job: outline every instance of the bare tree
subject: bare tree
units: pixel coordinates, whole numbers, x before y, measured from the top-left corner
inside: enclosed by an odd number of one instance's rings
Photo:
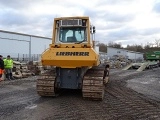
[[[149,43],[149,45],[150,47],[154,47],[154,43]]]
[[[158,47],[160,47],[160,39],[155,39],[155,45]]]
[[[142,45],[138,45],[134,44],[136,45],[127,45],[127,48],[125,49],[138,52],[142,52],[143,50],[143,46]]]
[[[144,49],[149,49],[150,47],[148,44],[144,46]]]
[[[99,51],[102,52],[107,52],[107,45],[104,44],[104,43],[100,43],[98,44],[99,48]]]
[[[122,47],[121,43],[117,43],[113,42],[110,41],[108,44],[109,47],[122,48]]]

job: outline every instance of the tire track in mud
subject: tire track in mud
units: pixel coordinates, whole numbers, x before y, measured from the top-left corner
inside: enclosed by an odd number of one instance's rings
[[[116,112],[116,117],[113,118],[116,119],[135,119],[133,120],[141,119],[158,120],[160,117],[160,104],[157,102],[153,100],[148,99],[147,97],[136,92],[131,89],[126,87],[126,81],[134,77],[137,77],[142,76],[148,72],[138,73],[140,72],[132,72],[130,73],[126,76],[124,76],[120,74],[124,74],[129,71],[125,71],[123,72],[115,73],[111,74],[111,80],[106,89],[106,94],[113,97],[112,100],[115,99],[111,104],[115,106],[113,108],[117,109],[118,110],[112,113],[114,115]],[[121,77],[118,76],[120,75]],[[108,101],[110,100],[109,98]]]
[[[131,92],[125,92],[124,90],[117,88],[112,88],[107,90],[107,93],[114,97],[115,97],[116,101],[115,101],[111,104],[115,105],[114,107],[120,111],[117,111],[117,113],[120,117],[124,114],[131,117],[131,118],[136,119],[148,118],[151,119],[156,119],[160,118],[160,108],[156,106],[152,103],[139,97],[135,94]],[[120,110],[121,108],[123,111]],[[118,101],[118,105],[117,103]],[[115,114],[114,112],[113,114]]]
[[[82,100],[82,93],[73,90],[66,92],[62,93],[61,95],[56,98],[48,98],[50,97],[45,98],[37,96],[36,91],[35,93],[35,88],[24,90],[26,91],[21,91],[20,96],[23,97],[18,99],[22,102],[15,102],[14,104],[14,100],[9,101],[9,97],[7,102],[3,102],[4,109],[1,108],[2,103],[0,103],[0,111],[4,112],[0,115],[0,119],[5,119],[6,117],[10,119],[14,118],[23,119],[23,118],[31,120],[35,120],[35,118],[38,120],[159,120],[160,116],[160,102],[150,99],[146,96],[138,93],[131,89],[126,86],[128,80],[138,77],[142,77],[152,71],[137,72],[135,71],[128,71],[116,70],[114,73],[114,70],[111,70],[109,83],[106,87],[105,91],[105,96],[103,101],[98,101]],[[35,109],[29,110],[24,108],[32,104],[38,105]],[[12,92],[17,96],[18,90],[17,93]],[[7,107],[7,103],[9,104]],[[10,93],[7,94],[11,95]]]

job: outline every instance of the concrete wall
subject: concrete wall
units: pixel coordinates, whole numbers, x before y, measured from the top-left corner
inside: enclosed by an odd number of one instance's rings
[[[143,53],[138,52],[130,51],[123,49],[114,48],[110,47],[107,47],[107,56],[110,58],[115,55],[122,55],[127,58],[130,59],[134,59],[132,60],[139,59],[143,60],[144,58],[143,57]]]
[[[126,56],[127,55],[127,51],[123,49],[119,49],[115,48],[107,47],[107,53],[108,57],[112,57],[114,55],[121,55]]]
[[[136,53],[134,52],[130,52],[128,51],[126,55],[128,56],[128,59],[135,59],[136,57]]]
[[[127,54],[128,58],[131,59],[138,59],[141,60],[139,59],[143,60],[144,58],[143,59],[143,54],[141,53],[130,51],[128,51]]]

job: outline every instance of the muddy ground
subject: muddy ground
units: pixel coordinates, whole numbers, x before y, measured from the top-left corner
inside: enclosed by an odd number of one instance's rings
[[[36,76],[34,77],[18,80],[8,81],[4,81],[0,83],[0,120],[160,120],[160,68],[155,68],[152,70],[148,70],[141,72],[137,72],[134,70],[129,70],[125,71],[118,69],[112,69],[111,71],[109,84],[106,87],[105,96],[103,101],[94,101],[86,100],[82,99],[81,91],[75,90],[69,90],[63,91],[57,98],[51,97],[41,97],[37,95],[36,90]]]

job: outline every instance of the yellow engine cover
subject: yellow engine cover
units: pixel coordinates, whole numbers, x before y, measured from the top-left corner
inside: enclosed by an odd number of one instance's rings
[[[68,68],[85,67],[90,67],[99,65],[99,57],[95,50],[92,48],[49,48],[49,49],[45,51],[42,55],[42,65],[56,66],[59,67],[64,68]]]

